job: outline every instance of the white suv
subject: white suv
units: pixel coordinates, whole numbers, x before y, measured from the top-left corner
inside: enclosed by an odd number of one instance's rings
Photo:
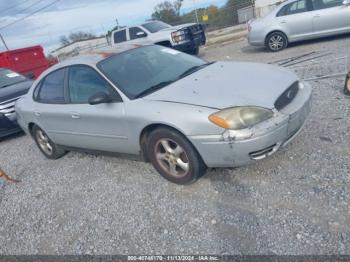
[[[203,25],[194,23],[175,26],[169,25],[160,21],[152,21],[136,26],[123,28],[112,32],[111,37],[111,42],[112,46],[120,46],[124,44],[156,44],[176,49],[177,50],[193,54],[198,54],[199,47],[206,43],[206,39],[204,27]]]

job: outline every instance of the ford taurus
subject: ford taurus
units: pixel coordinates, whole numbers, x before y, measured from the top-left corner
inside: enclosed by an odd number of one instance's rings
[[[44,155],[52,160],[61,157],[69,150],[81,150],[101,152],[115,152],[142,156],[143,160],[150,161],[162,176],[175,183],[186,184],[193,182],[203,175],[208,167],[234,167],[248,164],[272,155],[294,138],[300,131],[309,113],[312,89],[308,84],[300,82],[295,74],[283,69],[270,65],[240,62],[222,62],[208,63],[198,58],[170,49],[158,46],[144,46],[117,53],[104,53],[82,56],[65,61],[49,69],[35,82],[27,95],[15,104],[19,123],[26,132],[31,135]]]

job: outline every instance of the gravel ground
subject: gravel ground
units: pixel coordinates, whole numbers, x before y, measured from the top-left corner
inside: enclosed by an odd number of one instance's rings
[[[30,138],[22,135],[9,138],[0,143],[0,166],[10,175],[23,181],[19,184],[10,184],[0,181],[0,254],[193,254],[200,253],[223,254],[350,254],[350,160],[349,99],[342,94],[343,79],[313,82],[314,98],[311,115],[304,129],[295,141],[270,158],[245,168],[212,170],[198,182],[190,186],[177,186],[161,178],[149,164],[124,159],[75,153],[70,153],[60,160],[52,161],[45,159]],[[247,47],[244,40],[202,50],[202,56],[209,60],[243,60],[268,62],[316,50],[331,50],[338,56],[349,55],[350,37],[340,37],[295,45],[281,53],[271,54],[262,49]]]

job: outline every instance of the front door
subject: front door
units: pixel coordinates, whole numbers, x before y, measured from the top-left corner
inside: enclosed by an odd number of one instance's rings
[[[345,32],[350,32],[350,5],[343,5],[343,0],[313,0],[313,5],[315,10],[313,16],[313,26],[315,35],[328,35]]]
[[[69,115],[67,119],[67,127],[64,131],[66,135],[67,146],[69,146],[86,149],[126,153],[128,140],[126,121],[124,111],[124,105],[117,91],[94,69],[88,66],[82,65],[69,66],[68,75],[68,102],[66,109]],[[112,102],[95,105],[89,105],[89,98],[99,92],[104,92],[109,94],[112,98]]]

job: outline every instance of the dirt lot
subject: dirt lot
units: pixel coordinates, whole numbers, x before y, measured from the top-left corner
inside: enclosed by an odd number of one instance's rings
[[[0,254],[189,254],[201,253],[222,254],[350,254],[350,121],[349,100],[341,92],[344,79],[313,81],[314,99],[311,115],[304,129],[297,139],[272,157],[245,168],[212,170],[196,184],[184,187],[172,184],[161,178],[149,164],[124,159],[75,153],[71,153],[57,161],[46,160],[28,136],[14,136],[0,143],[0,166],[11,175],[22,180],[21,184],[16,185],[0,182]],[[244,40],[209,47],[201,51],[201,56],[209,60],[241,60],[269,62],[313,51],[331,51],[333,57],[349,55],[350,37],[346,36],[294,45],[283,52],[272,54],[260,49],[248,47]]]

